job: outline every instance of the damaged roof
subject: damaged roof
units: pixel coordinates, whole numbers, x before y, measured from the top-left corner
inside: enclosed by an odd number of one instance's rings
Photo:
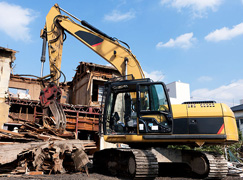
[[[16,58],[15,55],[18,51],[13,50],[8,48],[5,48],[0,46],[0,57],[11,57],[11,63],[13,63]]]
[[[13,50],[8,48],[5,48],[0,46],[0,50],[6,51],[9,52],[17,53],[18,51]]]

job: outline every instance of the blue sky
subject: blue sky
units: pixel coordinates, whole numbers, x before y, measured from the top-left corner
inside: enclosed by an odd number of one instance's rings
[[[179,80],[190,84],[192,100],[214,100],[228,104],[230,106],[239,104],[239,100],[243,98],[243,0],[148,0],[107,0],[103,1],[95,0],[84,1],[76,0],[67,1],[61,0],[44,0],[40,1],[22,0],[7,0],[0,2],[0,46],[9,48],[17,51],[14,72],[16,74],[33,74],[39,76],[41,66],[40,59],[41,55],[42,41],[39,37],[40,31],[43,27],[45,23],[45,17],[52,6],[56,3],[61,7],[82,20],[85,20],[110,36],[115,37],[129,44],[134,55],[135,54],[147,76],[148,77],[168,83]],[[80,61],[84,61],[102,64],[107,64],[107,62],[94,53],[85,46],[70,35],[68,35],[64,45],[63,53],[62,70],[66,75],[68,80],[71,80]],[[46,61],[44,74],[48,74],[48,64]]]

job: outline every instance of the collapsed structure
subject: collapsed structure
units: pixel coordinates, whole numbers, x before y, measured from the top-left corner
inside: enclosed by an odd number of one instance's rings
[[[60,84],[62,91],[61,103],[63,104],[64,110],[67,116],[67,123],[68,121],[67,130],[85,130],[98,131],[98,116],[100,103],[102,95],[104,82],[108,80],[107,79],[118,75],[116,69],[112,67],[99,65],[91,63],[80,62],[80,64],[77,68],[76,73],[72,81],[65,84]],[[11,105],[10,112],[10,118],[6,124],[5,122],[5,126],[9,126],[8,128],[12,130],[10,123],[14,123],[16,119],[17,120],[25,119],[30,121],[34,120],[35,121],[41,118],[41,110],[39,101],[40,83],[37,79],[23,77],[16,75],[11,74],[9,83],[10,93],[9,100],[8,100]],[[77,119],[82,123],[76,127],[75,123],[77,123]],[[18,94],[11,93],[15,90]],[[83,119],[80,117],[86,117],[87,117]],[[87,124],[84,122],[87,121]]]
[[[80,64],[77,68],[76,73],[72,81],[66,84],[62,83],[60,86],[62,90],[62,94],[61,101],[63,107],[67,118],[67,125],[66,129],[77,133],[82,130],[94,132],[98,132],[98,117],[100,109],[100,105],[103,91],[104,83],[109,78],[115,77],[119,74],[115,68],[109,66],[105,66],[92,63],[80,62]],[[3,124],[5,129],[12,130],[16,127],[21,126],[24,121],[30,121],[37,122],[41,121],[43,113],[39,101],[40,83],[37,79],[33,78],[29,78],[23,77],[16,75],[11,74],[9,84],[9,94],[7,102],[10,106],[9,112],[9,116],[6,122]],[[77,137],[83,139],[88,137]],[[91,134],[85,134],[89,136]]]
[[[72,89],[70,92],[72,93],[71,97],[71,104],[79,104],[93,106],[100,106],[103,90],[104,86],[104,82],[105,82],[109,79],[114,77],[119,76],[119,72],[113,67],[112,66],[108,66],[100,65],[92,63],[80,62],[80,65],[77,67],[75,75],[71,83],[71,87]]]

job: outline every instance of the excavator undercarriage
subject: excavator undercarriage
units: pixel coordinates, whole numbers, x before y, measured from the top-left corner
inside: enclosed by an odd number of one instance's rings
[[[153,179],[160,174],[162,174],[165,169],[159,168],[160,166],[165,167],[169,165],[171,169],[176,168],[178,164],[183,164],[189,166],[190,170],[189,175],[202,178],[215,179],[221,179],[227,176],[228,171],[227,162],[222,155],[212,152],[213,153],[206,152],[187,150],[180,150],[163,148],[137,149],[121,148],[119,149],[106,149],[95,153],[94,158],[94,166],[96,171],[107,174],[124,177],[138,179]]]

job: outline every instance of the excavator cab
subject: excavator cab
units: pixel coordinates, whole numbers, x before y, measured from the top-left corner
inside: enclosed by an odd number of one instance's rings
[[[106,100],[105,102],[103,118],[103,131],[105,135],[125,135],[146,134],[150,134],[154,133],[158,134],[165,133],[172,133],[172,114],[171,107],[168,95],[164,83],[160,82],[153,82],[149,79],[143,79],[139,80],[128,80],[109,82],[105,85]]]

